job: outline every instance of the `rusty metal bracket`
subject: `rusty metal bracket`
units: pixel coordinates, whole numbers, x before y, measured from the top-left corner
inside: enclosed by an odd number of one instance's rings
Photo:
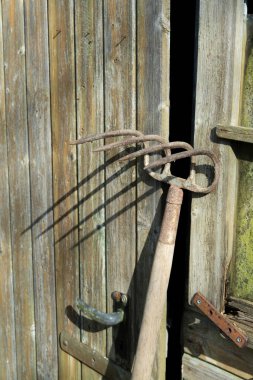
[[[60,335],[60,345],[61,349],[67,353],[80,361],[101,375],[108,379],[113,380],[130,380],[131,376],[130,372],[125,370],[95,350],[91,348],[87,345],[78,341],[77,339],[69,334],[65,331],[62,331]]]
[[[247,335],[231,322],[222,314],[218,312],[212,304],[199,292],[196,292],[191,302],[199,309],[228,337],[239,347],[242,348],[246,346],[248,339]]]

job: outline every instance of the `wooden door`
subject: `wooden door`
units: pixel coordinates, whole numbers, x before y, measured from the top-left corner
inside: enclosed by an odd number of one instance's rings
[[[0,195],[1,199],[0,230],[1,243],[0,250],[1,277],[0,282],[1,343],[0,354],[0,379],[100,379],[104,377],[60,349],[59,334],[66,330],[76,341],[84,343],[129,371],[133,362],[153,257],[161,220],[161,186],[144,173],[141,161],[124,164],[114,161],[117,151],[106,154],[95,154],[91,145],[77,147],[70,145],[71,141],[87,135],[117,129],[132,129],[169,138],[169,54],[170,32],[170,0],[134,0],[49,0],[12,0],[0,2],[0,148],[1,166]],[[99,328],[81,316],[75,304],[78,297],[102,311],[112,311],[111,294],[115,289],[130,295],[125,324],[116,328]],[[153,379],[165,379],[166,333],[165,316],[153,372]]]
[[[221,174],[218,187],[215,193],[202,197],[193,196],[191,211],[190,254],[188,300],[189,304],[185,311],[184,320],[184,337],[183,378],[189,380],[206,378],[215,379],[251,379],[253,375],[253,345],[252,341],[253,323],[252,250],[252,182],[252,163],[253,159],[252,132],[252,63],[251,59],[252,37],[251,17],[248,13],[244,1],[212,1],[200,0],[198,14],[199,19],[196,79],[196,94],[194,132],[194,146],[213,150],[221,161]],[[221,334],[218,328],[191,306],[191,299],[198,290],[217,308],[246,332],[249,338],[247,347],[241,349]],[[208,163],[199,161],[200,167],[198,178],[203,181],[203,173],[208,175]]]

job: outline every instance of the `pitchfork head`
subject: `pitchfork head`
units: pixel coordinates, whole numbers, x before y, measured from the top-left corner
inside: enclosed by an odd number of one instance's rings
[[[208,193],[214,190],[217,184],[219,176],[219,162],[215,154],[208,150],[195,149],[188,143],[178,141],[174,142],[168,142],[163,138],[157,135],[145,135],[138,131],[126,129],[124,130],[116,130],[89,136],[71,142],[72,145],[81,144],[94,141],[96,140],[122,136],[126,138],[123,140],[108,144],[96,149],[95,152],[106,151],[117,148],[134,144],[143,144],[143,148],[133,153],[126,155],[118,160],[120,161],[129,160],[142,156],[144,156],[144,168],[150,176],[159,181],[164,182],[170,185],[174,185],[193,192],[202,193]],[[211,185],[204,187],[197,185],[195,181],[195,168],[196,164],[195,159],[196,156],[207,156],[212,160],[214,168],[214,177]],[[191,165],[190,174],[187,179],[181,178],[176,176],[171,173],[171,163],[187,157],[191,157]],[[165,157],[162,158],[150,163],[150,154],[160,151],[164,151]],[[159,174],[151,169],[158,167],[162,166],[162,170]],[[185,151],[173,154],[170,152],[175,149],[181,149]],[[153,142],[159,143],[151,147],[148,143]]]

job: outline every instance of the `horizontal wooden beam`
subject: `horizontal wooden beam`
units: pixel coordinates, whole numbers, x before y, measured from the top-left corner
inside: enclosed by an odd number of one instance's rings
[[[253,128],[248,128],[241,126],[230,126],[218,125],[216,128],[216,133],[218,137],[241,142],[253,143]]]

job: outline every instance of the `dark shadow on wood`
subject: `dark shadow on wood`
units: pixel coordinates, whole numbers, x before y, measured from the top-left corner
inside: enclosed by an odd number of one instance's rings
[[[137,262],[135,268],[127,294],[129,295],[129,300],[128,307],[126,311],[126,317],[124,322],[115,328],[113,328],[113,336],[114,346],[108,358],[126,370],[131,371],[138,341],[138,337],[142,320],[145,303],[153,259],[161,225],[161,214],[167,193],[167,190],[161,197],[157,205],[156,212],[149,231],[145,244]],[[153,190],[150,189],[150,195],[157,190],[157,182],[151,179],[153,186]],[[104,380],[108,379],[105,375]],[[150,182],[150,178],[146,179]]]

